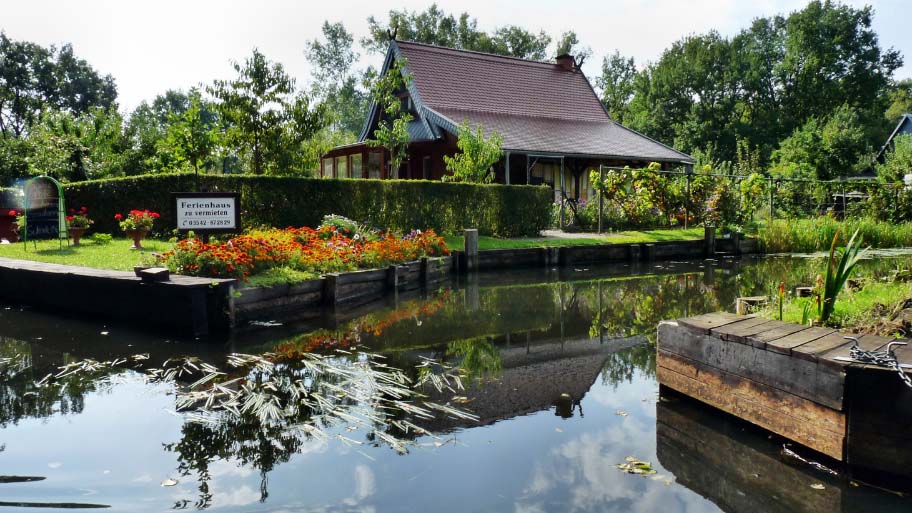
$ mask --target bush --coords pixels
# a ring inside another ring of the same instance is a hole
[[[410,180],[327,179],[244,175],[203,175],[198,178],[203,190],[241,193],[242,222],[246,226],[318,226],[326,214],[337,214],[364,222],[376,228],[406,232],[415,228],[431,228],[440,233],[457,232],[465,228],[477,228],[481,234],[511,237],[536,235],[548,226],[552,193],[546,187],[469,184]],[[114,213],[132,209],[148,209],[161,213],[161,222],[156,226],[164,232],[176,225],[169,193],[197,190],[193,174],[160,174],[73,183],[64,186],[68,203],[87,205],[97,213],[96,231],[118,233]]]

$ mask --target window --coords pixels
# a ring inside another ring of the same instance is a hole
[[[368,154],[367,164],[366,162],[368,173],[368,178],[374,179],[378,179],[381,177],[380,168],[380,152],[372,152]]]
[[[323,158],[322,161],[322,177],[327,178],[332,177],[333,169],[333,159],[329,158]]]
[[[425,180],[430,179],[431,173],[431,159],[428,155],[422,158],[421,178]]]
[[[335,171],[334,178],[344,178],[348,177],[347,157],[345,156],[335,158]]]
[[[351,156],[351,178],[363,178],[362,169],[362,154],[355,154]]]

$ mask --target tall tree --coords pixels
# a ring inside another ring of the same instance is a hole
[[[558,41],[554,57],[566,54],[572,55],[580,61],[583,61],[592,55],[592,51],[590,47],[583,47],[581,44],[575,31],[570,30],[563,33]]]
[[[249,161],[249,169],[255,174],[263,174],[268,171],[282,173],[299,170],[300,163],[295,160],[292,154],[301,152],[301,143],[325,125],[326,112],[321,104],[311,109],[310,98],[303,92],[295,93],[295,82],[285,71],[281,64],[271,62],[255,48],[252,55],[244,63],[234,62],[233,67],[238,76],[231,80],[217,80],[206,90],[217,100],[216,109],[226,127],[226,135],[229,141],[238,146]]]
[[[314,80],[314,92],[327,104],[327,109],[331,115],[333,129],[346,132],[348,142],[352,142],[361,128],[368,106],[368,94],[359,87],[360,79],[352,68],[359,56],[353,49],[354,39],[341,22],[333,23],[325,21],[322,28],[323,40],[315,39],[307,43],[306,55],[312,66],[312,73]]]
[[[48,48],[32,43],[12,40],[0,31],[0,133],[10,136],[19,137],[25,134],[31,126],[38,122],[42,113],[48,110],[57,110],[80,116],[96,106],[110,109],[116,106],[116,88],[111,75],[102,76],[85,61],[76,56],[71,45],[67,44],[59,48],[52,46]]]
[[[161,140],[163,150],[171,153],[178,163],[185,163],[198,175],[200,168],[212,153],[216,146],[218,133],[206,120],[204,102],[198,90],[191,90],[189,96],[189,107],[180,114],[174,113],[169,114],[168,125],[165,138]]]
[[[441,10],[435,3],[422,12],[405,10],[389,10],[387,23],[383,23],[371,15],[368,19],[370,37],[362,38],[362,46],[375,53],[385,53],[389,43],[389,34],[395,32],[397,39],[454,48],[492,53],[509,56],[538,60],[547,59],[547,48],[552,39],[542,31],[535,33],[516,26],[499,27],[491,35],[477,28],[477,20],[464,12],[457,18]]]
[[[603,58],[601,75],[596,78],[596,84],[601,93],[601,99],[613,119],[623,124],[634,92],[634,81],[637,71],[633,57],[628,58],[624,57],[616,50],[612,55]]]

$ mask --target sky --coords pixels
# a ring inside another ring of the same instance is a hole
[[[425,10],[432,2],[409,0],[336,0],[332,1],[250,0],[147,0],[0,0],[0,28],[10,38],[48,45],[72,43],[76,53],[103,74],[112,74],[117,83],[119,107],[125,112],[169,89],[184,89],[233,76],[231,61],[243,61],[256,46],[271,60],[281,62],[302,87],[311,82],[310,67],[303,53],[307,42],[320,37],[323,20],[342,21],[357,40],[367,34],[367,16],[386,21],[389,9]],[[635,58],[638,64],[657,60],[665,48],[682,37],[715,29],[724,35],[734,35],[755,18],[802,9],[805,0],[545,0],[439,0],[437,5],[453,15],[466,11],[478,20],[479,28],[488,31],[511,23],[535,31],[541,29],[556,38],[565,30],[574,29],[584,46],[592,47],[593,55],[582,68],[593,80],[603,57],[616,51]],[[874,26],[883,48],[896,47],[906,58],[907,64],[897,72],[896,78],[912,77],[912,36],[908,31],[909,0],[845,1],[853,5],[872,4],[875,10]],[[361,50],[361,68],[382,60]]]

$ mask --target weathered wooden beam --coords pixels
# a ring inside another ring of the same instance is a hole
[[[845,417],[843,413],[764,384],[660,349],[657,356],[657,376],[660,383],[673,389],[839,460],[843,458],[843,444],[845,436]]]

